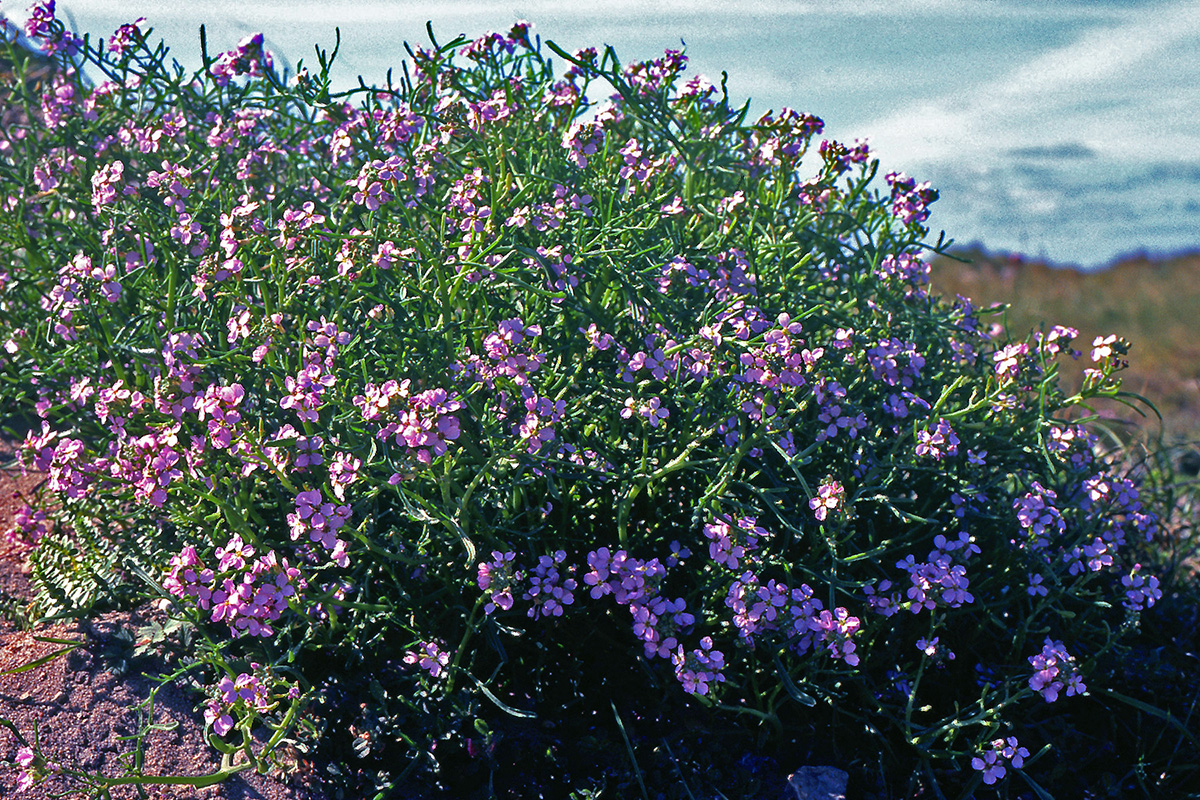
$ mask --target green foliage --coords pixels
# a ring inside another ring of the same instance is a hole
[[[113,587],[116,578],[111,557],[112,552],[86,522],[74,534],[54,533],[43,538],[29,556],[33,579],[38,593],[37,604],[43,616],[73,614],[85,617],[95,608],[97,601]]]

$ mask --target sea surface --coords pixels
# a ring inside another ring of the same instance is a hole
[[[508,28],[518,18],[532,21],[535,33],[568,49],[612,44],[624,63],[685,45],[692,69],[719,83],[724,69],[731,98],[750,102],[754,115],[787,106],[823,117],[827,136],[848,142],[869,137],[886,171],[894,168],[931,183],[942,194],[928,223],[956,240],[1093,269],[1123,255],[1200,249],[1200,2],[1088,0],[728,0],[701,2],[690,0],[547,0],[386,2],[382,0],[225,0],[150,2],[135,0],[58,0],[59,14],[77,29],[105,37],[120,24],[143,15],[186,67],[199,65],[199,25],[205,24],[211,53],[230,48],[247,33],[262,31],[280,62],[315,64],[314,43],[332,50],[337,27],[342,39],[334,74],[339,87],[377,83],[404,59],[403,41],[427,44],[426,21],[441,40]],[[23,4],[5,0],[0,8],[14,20],[23,18]]]

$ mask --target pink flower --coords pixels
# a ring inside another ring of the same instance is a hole
[[[1118,341],[1116,335],[1110,335],[1106,337],[1098,336],[1093,340],[1093,348],[1091,352],[1091,358],[1093,362],[1099,362],[1112,356],[1114,351],[1113,345]]]
[[[222,710],[219,703],[214,700],[209,705],[204,712],[204,716],[206,723],[212,725],[214,732],[219,736],[224,736],[233,728],[234,724],[232,717],[226,712]]]
[[[661,216],[673,216],[683,214],[685,210],[683,203],[682,197],[676,195],[672,201],[661,206],[660,213]]]
[[[819,487],[817,496],[809,500],[809,506],[814,512],[815,518],[819,521],[825,521],[830,511],[836,510],[844,498],[844,488],[836,481],[830,480]]]
[[[425,642],[416,650],[408,651],[402,660],[406,663],[419,665],[421,669],[426,671],[434,678],[439,678],[445,673],[450,659],[450,654],[441,650],[435,642]]]

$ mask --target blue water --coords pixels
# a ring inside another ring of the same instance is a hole
[[[531,20],[536,33],[568,49],[612,43],[623,61],[652,57],[685,41],[692,68],[718,82],[726,69],[731,97],[750,100],[754,114],[787,105],[825,118],[828,136],[848,141],[869,136],[886,169],[898,169],[931,183],[942,193],[928,224],[956,239],[1086,267],[1100,266],[1123,254],[1200,248],[1200,2],[1068,0],[734,0],[707,2],[637,0],[473,2],[469,0],[418,2],[281,0],[191,3],[126,0],[59,0],[60,16],[74,18],[78,30],[107,35],[119,24],[143,15],[189,68],[198,64],[198,26],[206,23],[211,52],[229,48],[246,33],[262,30],[281,61],[313,63],[313,43],[332,48],[336,25],[343,35],[335,77],[348,89],[360,73],[372,84],[403,59],[402,41],[425,42],[424,22],[431,20],[440,38],[505,29],[518,18]],[[18,20],[21,10],[6,0],[3,11]]]

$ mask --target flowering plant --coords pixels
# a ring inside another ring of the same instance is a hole
[[[94,531],[90,550],[62,531],[41,533],[35,565],[47,608],[85,608],[113,589],[157,597],[200,633],[196,663],[210,686],[204,715],[219,746],[238,731],[247,754],[259,723],[275,731],[253,764],[305,731],[338,740],[331,699],[348,664],[374,676],[354,743],[358,756],[425,763],[427,742],[452,734],[459,716],[555,716],[561,703],[608,708],[614,672],[645,675],[633,693],[669,696],[780,732],[834,715],[901,768],[989,784],[1035,760],[1008,731],[1032,746],[1040,733],[1021,728],[1030,708],[1071,701],[1119,628],[1158,598],[1156,586],[1123,560],[1122,546],[1154,528],[1132,482],[1109,467],[1075,412],[1093,397],[1118,395],[1121,344],[1097,341],[1088,382],[1068,397],[1055,375],[1075,333],[1062,327],[1014,343],[990,332],[968,300],[947,303],[928,292],[926,222],[935,191],[895,172],[880,191],[869,147],[821,140],[822,120],[786,109],[752,121],[702,76],[686,78],[683,52],[622,66],[611,50],[554,51],[562,74],[523,22],[506,33],[412,49],[400,83],[332,93],[327,55],[291,80],[277,72],[259,34],[186,75],[136,22],[99,42],[64,31],[49,2],[38,6],[26,33],[58,60],[48,86],[16,85],[28,121],[0,138],[4,405],[37,416],[22,449],[75,529]],[[111,575],[84,598],[58,591],[61,562],[105,553]]]

